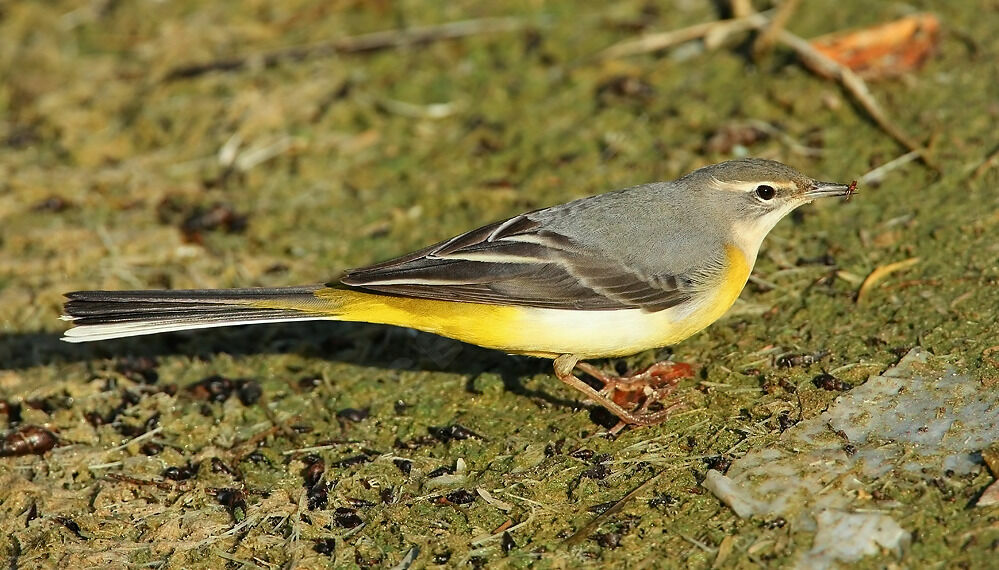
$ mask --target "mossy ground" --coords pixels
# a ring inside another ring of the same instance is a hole
[[[940,174],[912,162],[849,202],[810,206],[779,226],[767,241],[740,311],[673,349],[677,359],[697,364],[700,374],[680,387],[688,408],[661,426],[626,432],[612,441],[542,361],[507,356],[408,331],[367,325],[310,324],[213,331],[77,346],[59,343],[61,293],[96,288],[272,286],[317,282],[521,211],[637,183],[675,177],[698,166],[745,153],[783,160],[818,178],[847,181],[903,153],[832,83],[816,78],[782,50],[755,65],[742,44],[704,53],[689,49],[601,63],[593,54],[642,30],[667,30],[719,17],[711,3],[625,1],[610,5],[527,2],[19,2],[0,6],[0,397],[21,407],[22,423],[50,426],[65,444],[44,455],[0,459],[0,553],[14,565],[176,567],[393,566],[418,547],[415,567],[465,564],[555,567],[630,565],[710,567],[727,535],[735,541],[726,566],[782,565],[809,540],[772,521],[741,520],[698,485],[708,466],[774,440],[785,422],[817,414],[836,396],[810,382],[825,369],[854,384],[894,363],[905,349],[918,344],[995,390],[995,324],[999,302],[999,169],[973,173],[997,144],[999,23],[995,2],[803,3],[789,27],[804,37],[890,20],[914,8],[935,10],[946,28],[938,53],[922,71],[873,86],[875,95],[904,130],[931,143]],[[966,507],[991,478],[984,473],[974,478],[886,481],[896,518],[917,536],[903,564],[984,567],[995,557],[999,513]],[[525,29],[375,52],[291,61],[170,80],[175,67],[375,31],[489,16],[521,17]],[[259,381],[264,395],[254,403],[205,401],[184,387],[212,375]],[[302,473],[308,448],[325,461],[329,505],[310,511]],[[916,256],[920,262],[882,282],[863,303],[856,303],[857,281],[880,265]],[[636,497],[577,540],[565,541],[604,508],[659,473]],[[751,137],[733,148],[724,134],[763,120],[787,135]],[[813,364],[780,369],[773,359],[784,353],[825,355]],[[129,356],[154,357],[157,381],[145,386]],[[480,436],[448,441],[428,428],[462,424]],[[226,511],[217,489],[244,488],[246,507]],[[162,478],[165,468],[196,464],[195,475],[177,483]],[[93,426],[86,413],[107,414],[133,393],[111,425]],[[633,368],[670,354],[665,350],[623,360]],[[371,409],[361,422],[336,416],[344,408]],[[452,477],[427,477],[460,461],[467,467]],[[194,214],[217,204],[217,227]],[[236,149],[236,169],[221,160],[222,148]],[[154,456],[139,451],[149,441],[162,446]],[[879,567],[894,562],[888,555],[864,562]],[[333,539],[328,554],[314,548],[321,539]],[[119,448],[148,427],[159,431]],[[511,542],[490,533],[509,525]],[[822,151],[803,155],[790,140]],[[212,457],[240,472],[213,469]]]

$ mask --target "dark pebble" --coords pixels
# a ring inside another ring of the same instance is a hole
[[[394,465],[400,470],[403,474],[408,476],[411,472],[413,463],[410,460],[397,458],[393,460]]]
[[[446,499],[451,503],[463,505],[473,503],[476,499],[476,494],[464,489],[459,489],[446,495]]]
[[[360,422],[369,417],[369,408],[360,409],[352,408],[346,408],[337,412],[337,418],[343,420],[351,422]]]
[[[29,455],[41,455],[54,448],[58,442],[57,436],[50,431],[36,425],[25,425],[9,433],[0,443],[0,457],[9,457]]]
[[[251,406],[257,403],[257,401],[262,397],[262,389],[259,383],[254,380],[240,380],[236,390],[237,396],[241,403],[246,406]]]
[[[847,382],[841,380],[828,373],[822,373],[813,378],[812,383],[818,388],[828,391],[844,391],[852,389],[853,385]]]
[[[343,507],[337,507],[334,512],[334,521],[337,526],[344,528],[353,528],[363,524],[363,522],[354,509]]]
[[[198,470],[198,465],[189,463],[187,465],[178,467],[176,466],[165,469],[162,474],[163,477],[175,481],[180,481],[189,479],[195,476]]]
[[[316,540],[313,549],[316,552],[323,555],[330,556],[334,554],[335,550],[335,539],[331,538],[323,539]]]

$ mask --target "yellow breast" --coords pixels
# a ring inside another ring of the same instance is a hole
[[[741,250],[734,246],[726,246],[726,265],[720,276],[716,286],[701,294],[692,301],[675,307],[652,313],[636,309],[613,311],[576,311],[533,309],[525,310],[517,327],[522,337],[543,338],[546,342],[510,351],[538,356],[553,357],[567,353],[576,354],[584,358],[598,358],[630,355],[644,350],[676,344],[702,330],[723,316],[736,300],[747,282],[751,269]]]

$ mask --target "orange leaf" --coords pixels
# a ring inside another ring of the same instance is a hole
[[[896,76],[919,67],[931,56],[938,42],[940,22],[934,14],[924,13],[906,17],[892,22],[871,27],[827,35],[811,40],[812,46],[821,53],[868,79]]]

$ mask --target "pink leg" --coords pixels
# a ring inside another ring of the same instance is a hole
[[[649,413],[648,408],[654,403],[663,400],[673,391],[681,378],[693,376],[693,371],[689,365],[681,363],[659,362],[635,374],[623,377],[608,375],[589,363],[581,362],[575,355],[563,355],[555,360],[554,366],[556,375],[560,380],[585,394],[592,400],[607,409],[622,421],[612,429],[610,433],[617,433],[626,425],[653,425],[664,421],[669,414],[679,407],[679,403],[669,406],[665,409]],[[604,384],[603,388],[598,391],[572,374],[575,367]]]

